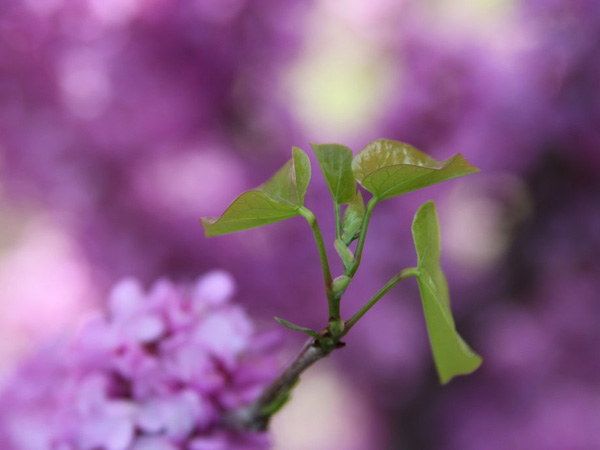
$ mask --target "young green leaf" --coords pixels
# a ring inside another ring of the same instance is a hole
[[[352,280],[349,276],[343,275],[337,277],[333,280],[331,289],[334,296],[339,300],[346,290]]]
[[[412,227],[413,238],[418,257],[417,277],[427,324],[428,332],[436,366],[441,382],[445,384],[456,375],[467,374],[478,368],[482,361],[480,357],[470,349],[456,331],[450,307],[448,289],[445,277],[440,266],[440,256],[441,250],[439,224],[434,202],[429,201],[422,205],[415,215]]]
[[[344,268],[350,267],[354,262],[354,256],[352,252],[342,240],[336,239],[334,242],[334,247],[339,256],[342,261]]]
[[[444,161],[440,162],[411,146],[407,144],[390,140],[380,139],[371,143],[358,153],[352,162],[352,166],[356,180],[379,200],[383,200],[445,181],[480,171],[466,160],[462,155],[458,154]]]
[[[344,204],[349,203],[355,198],[356,184],[352,170],[352,151],[348,147],[337,144],[312,144],[312,146],[334,201],[339,204]]]
[[[273,223],[300,215],[300,209],[303,205],[305,195],[311,175],[310,162],[308,157],[300,148],[293,147],[293,158],[285,164],[273,177],[260,187],[246,192],[236,198],[220,217],[210,217],[201,219],[207,237],[220,235],[248,229]]]
[[[299,215],[298,208],[286,203],[276,201],[260,190],[257,189],[246,192],[240,195],[226,210],[220,217],[210,217],[201,219],[207,237],[215,236],[240,231],[273,223]]]
[[[342,222],[343,241],[348,245],[356,234],[360,231],[363,221],[365,213],[365,208],[362,196],[359,190],[352,201],[345,210]]]
[[[306,334],[316,339],[320,337],[318,333],[315,331],[311,329],[299,326],[280,318],[276,317],[274,319],[282,325],[292,330],[301,332]]]
[[[305,194],[308,186],[311,175],[310,161],[306,153],[297,147],[293,147],[293,157],[269,180],[259,188],[274,200],[285,203],[289,203],[295,206],[303,206]]]

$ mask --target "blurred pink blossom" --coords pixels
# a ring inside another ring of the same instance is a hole
[[[97,449],[114,450],[137,449],[255,449],[268,447],[268,440],[265,434],[231,432],[220,426],[223,413],[252,401],[276,372],[277,364],[273,352],[278,342],[277,334],[257,334],[243,309],[229,301],[234,289],[232,278],[226,272],[214,271],[203,276],[192,286],[180,286],[165,280],[157,281],[147,293],[134,279],[126,279],[117,284],[110,295],[107,313],[94,318],[85,324],[74,341],[58,343],[38,353],[18,368],[0,396],[0,447],[4,449],[34,450],[41,449]]]

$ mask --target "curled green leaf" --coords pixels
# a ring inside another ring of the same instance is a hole
[[[352,279],[346,275],[342,275],[337,277],[333,280],[332,287],[332,291],[334,296],[338,299],[340,299],[346,290],[350,283]]]
[[[345,268],[350,267],[354,262],[354,256],[352,252],[342,240],[336,239],[334,242],[334,247],[336,251],[340,257]]]
[[[345,210],[342,222],[342,231],[343,233],[342,238],[347,246],[360,231],[365,215],[365,207],[362,195],[359,190],[352,201]]]
[[[287,328],[304,333],[316,339],[320,338],[319,333],[311,329],[299,326],[283,319],[277,317],[273,318],[279,323]]]
[[[407,144],[391,140],[381,139],[371,143],[358,153],[352,162],[352,166],[356,180],[379,200],[383,200],[445,181],[480,171],[476,167],[472,166],[462,155],[458,154],[444,161],[440,162],[411,146]]]
[[[356,184],[352,169],[352,150],[345,146],[338,144],[312,144],[312,146],[322,171],[331,194],[335,202],[339,204],[344,204],[349,203],[355,198]]]
[[[434,202],[429,201],[422,205],[415,215],[412,227],[412,233],[418,258],[417,277],[420,291],[431,345],[438,374],[442,383],[446,383],[456,375],[471,373],[479,367],[482,361],[481,357],[472,351],[456,331],[455,324],[451,311],[447,283],[440,265],[440,258],[441,250],[439,224]]]
[[[303,205],[306,192],[311,175],[310,162],[308,157],[301,149],[294,147],[292,157],[273,177],[260,187],[246,192],[236,198],[220,217],[210,217],[200,219],[207,237],[215,236],[240,231],[273,223],[300,215],[300,209]]]

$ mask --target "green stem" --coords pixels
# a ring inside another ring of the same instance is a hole
[[[334,201],[335,219],[336,239],[341,239],[341,224],[340,217],[341,211],[340,204],[336,201]]]
[[[367,311],[371,308],[390,290],[401,281],[409,277],[418,275],[418,268],[407,268],[396,275],[384,286],[345,323],[343,335],[346,335],[351,328],[355,325],[357,321],[361,319]]]
[[[339,319],[339,303],[336,307],[336,302],[331,289],[333,280],[331,274],[327,253],[321,231],[316,218],[310,210],[302,206],[299,211],[302,216],[306,219],[310,226],[312,231],[318,248],[322,269],[329,309],[329,317],[335,319]]]
[[[352,278],[358,269],[360,264],[365,241],[368,228],[372,212],[374,208],[378,201],[377,197],[373,197],[368,203],[364,218],[356,249],[354,256],[355,261],[354,263],[347,272],[346,275]]]

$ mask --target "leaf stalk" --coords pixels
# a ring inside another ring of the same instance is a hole
[[[387,283],[347,321],[346,320],[343,335],[346,335],[349,331],[366,313],[370,309],[390,290],[401,281],[409,277],[418,275],[418,268],[408,268],[403,270],[396,275]]]
[[[304,206],[299,209],[300,214],[306,219],[310,226],[318,249],[323,275],[328,303],[329,315],[329,319],[340,319],[339,297],[337,300],[333,294],[332,287],[333,282],[327,253],[321,231],[314,213]]]
[[[354,263],[347,272],[346,275],[351,278],[354,276],[360,265],[361,260],[366,238],[368,228],[373,210],[378,201],[377,197],[372,197],[368,203],[362,225],[356,249],[354,256]]]

